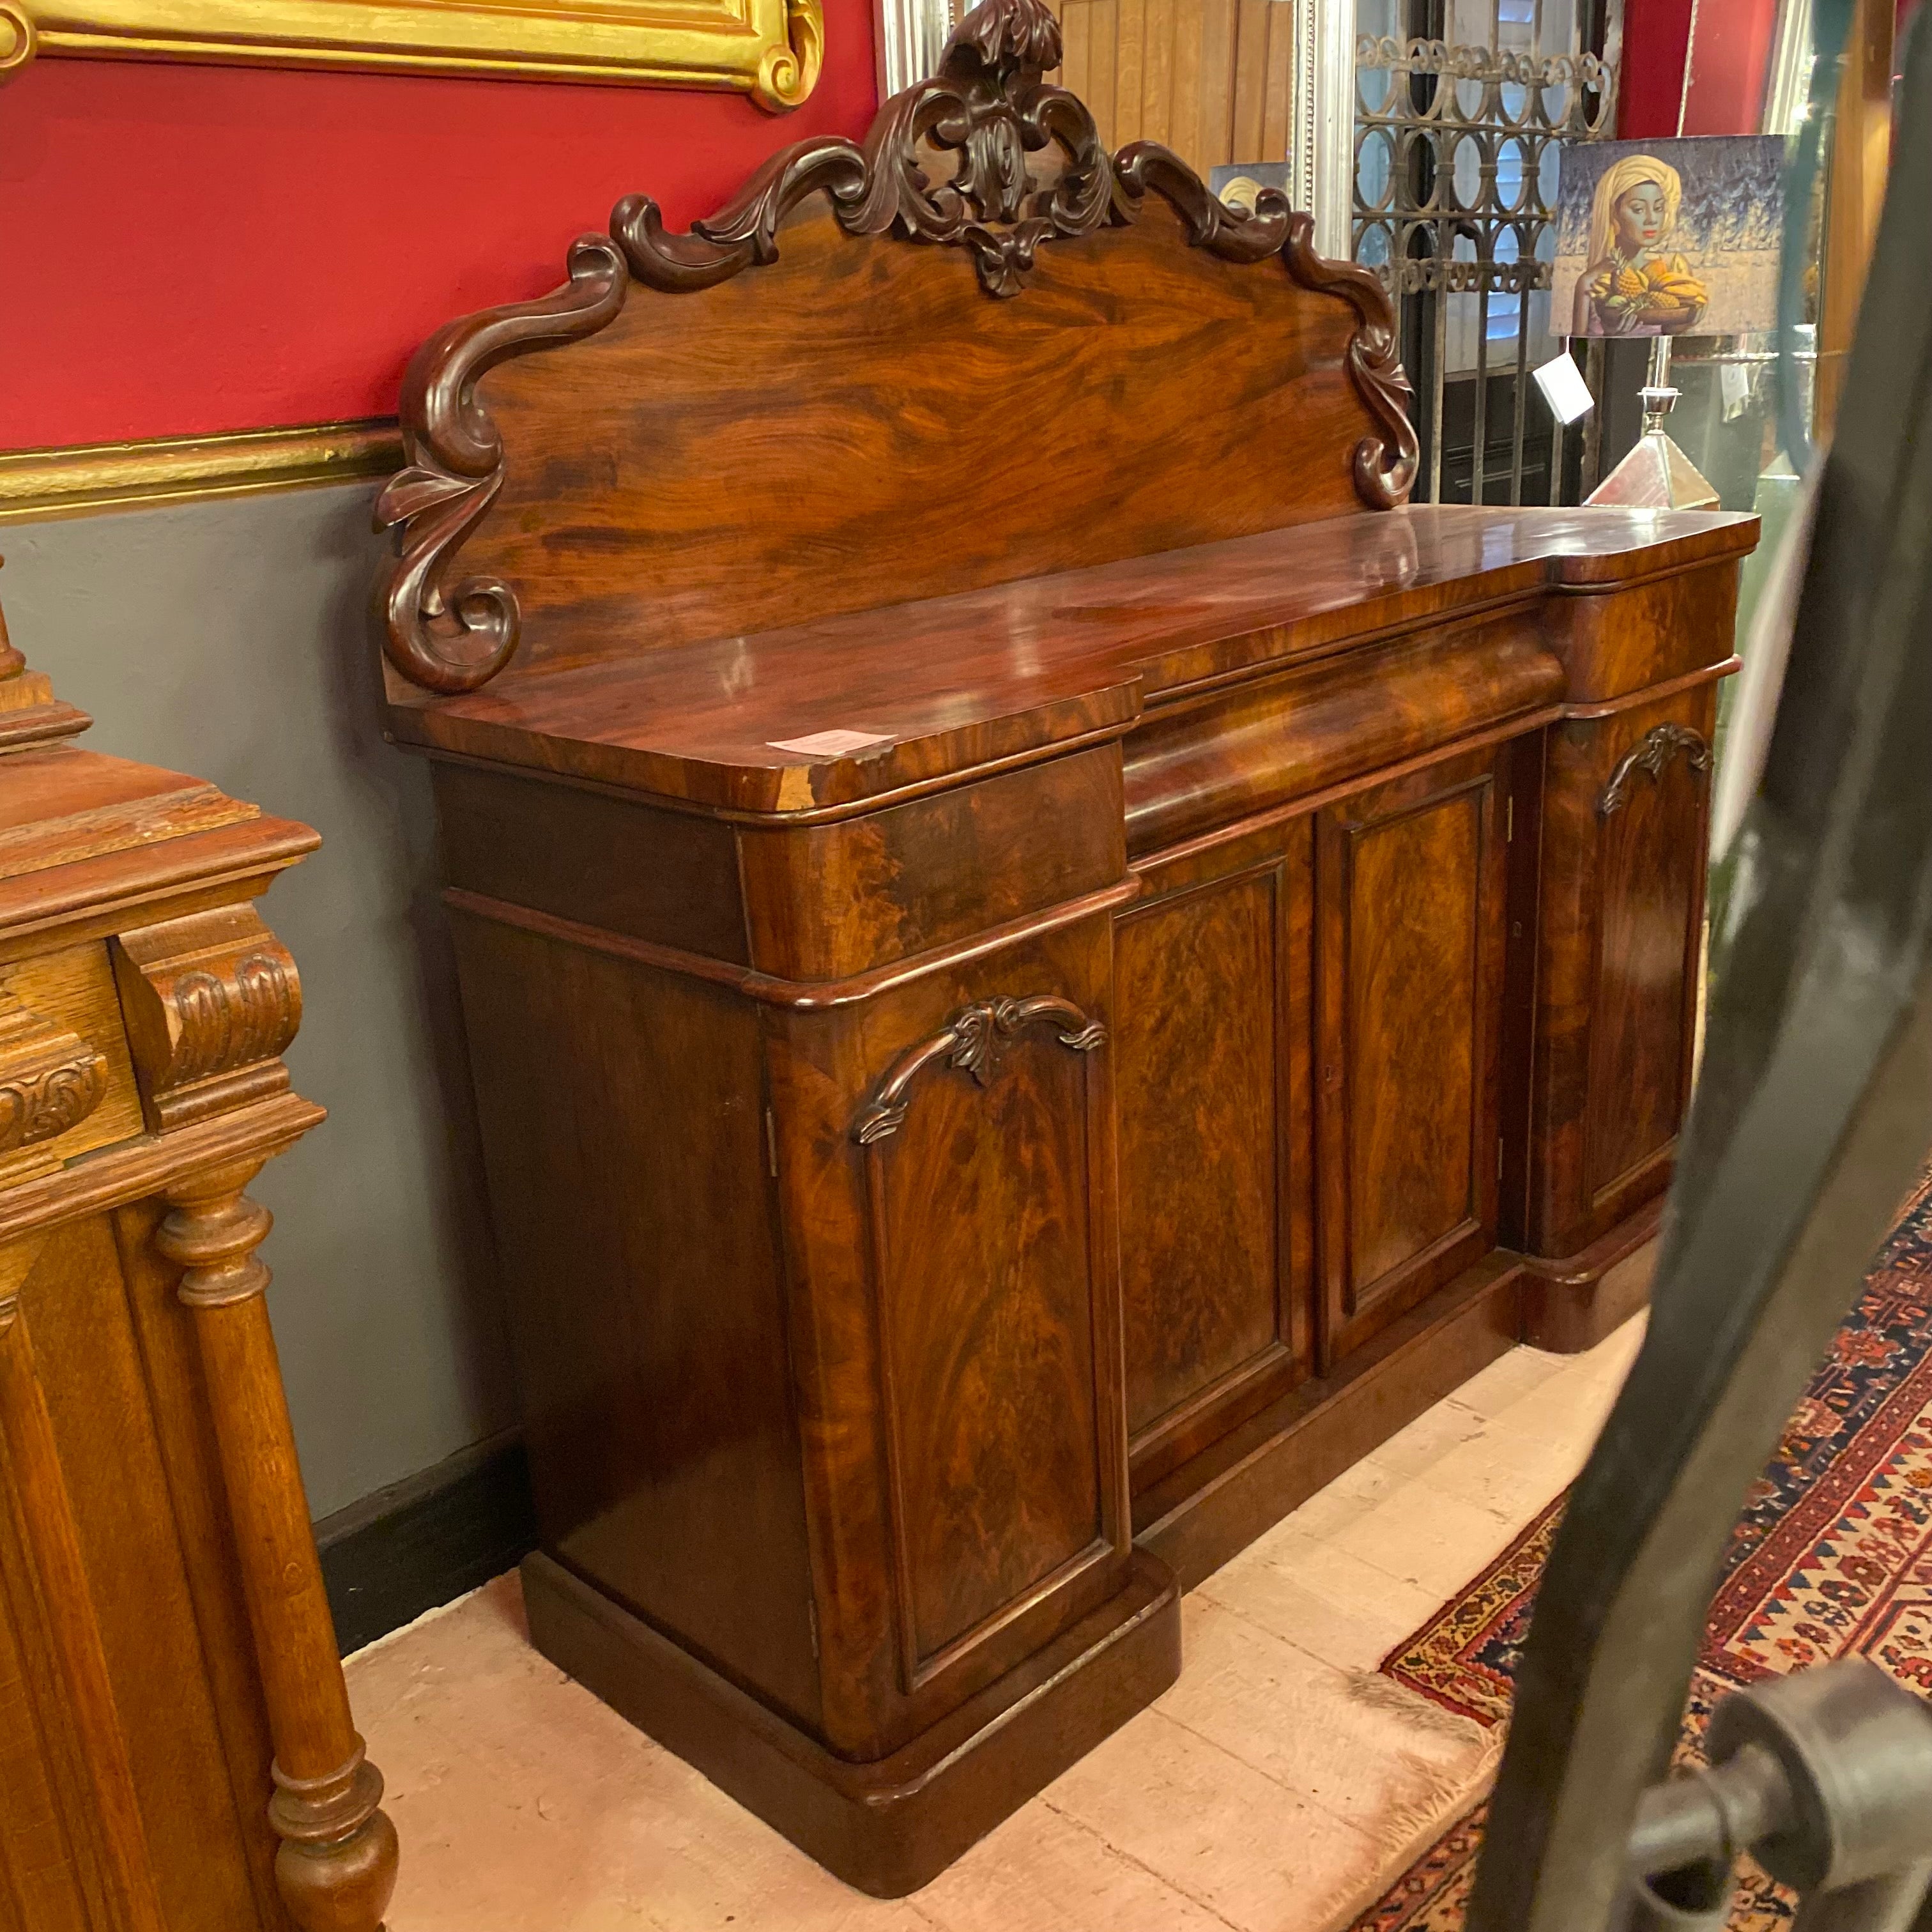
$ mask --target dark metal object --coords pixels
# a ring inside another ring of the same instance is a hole
[[[1716,1708],[1706,1740],[1712,1768],[1654,1787],[1641,1802],[1630,1844],[1625,1932],[1657,1932],[1695,1926],[1721,1932],[1731,1899],[1736,1859],[1750,1850],[1772,1876],[1804,1894],[1800,1932],[1907,1932],[1932,1883],[1932,1711],[1868,1660],[1852,1658],[1727,1696]]]
[[[1530,382],[1533,301],[1550,290],[1555,240],[1544,178],[1558,143],[1605,137],[1614,130],[1616,47],[1621,9],[1588,0],[1531,0],[1526,24],[1516,8],[1506,24],[1499,0],[1488,0],[1486,44],[1457,44],[1452,10],[1438,0],[1398,0],[1403,34],[1363,34],[1357,41],[1353,255],[1380,274],[1398,311],[1403,362],[1417,380],[1424,462],[1416,500],[1521,502],[1559,499],[1563,434]],[[1473,366],[1453,369],[1452,314],[1474,308]],[[1514,298],[1514,326],[1492,339],[1492,297]],[[1554,318],[1548,338],[1567,333],[1564,319]],[[1454,460],[1467,448],[1468,474]]]
[[[1916,35],[1904,82],[1891,188],[1820,506],[1782,703],[1762,783],[1743,828],[1700,1084],[1684,1136],[1645,1346],[1574,1492],[1548,1570],[1520,1673],[1517,1703],[1468,1921],[1469,1932],[1604,1932],[1618,1907],[1628,1840],[1645,1791],[1666,1773],[1708,1601],[1734,1518],[1932,1141],[1932,38]]]

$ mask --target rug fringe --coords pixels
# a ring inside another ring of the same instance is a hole
[[[1467,1742],[1492,1740],[1497,1727],[1484,1724],[1474,1718],[1453,1712],[1420,1693],[1376,1670],[1356,1669],[1346,1673],[1350,1696],[1364,1705],[1397,1716],[1432,1736]]]
[[[1310,1916],[1312,1932],[1346,1932],[1440,1837],[1486,1796],[1494,1784],[1505,1744],[1504,1730],[1448,1711],[1420,1694],[1371,1670],[1348,1672],[1349,1694],[1362,1703],[1405,1720],[1432,1737],[1477,1744],[1479,1754],[1473,1766],[1453,1776],[1443,1775],[1434,1765],[1404,1754],[1408,1765],[1428,1787],[1422,1796],[1392,1813],[1376,1834],[1378,1858],[1372,1875],[1345,1884],[1321,1900]]]

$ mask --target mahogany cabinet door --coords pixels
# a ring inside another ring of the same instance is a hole
[[[1348,796],[1317,815],[1316,974],[1322,1365],[1324,1370],[1495,1246],[1501,1147],[1498,1099],[1507,912],[1505,777],[1508,747],[1461,755]]]
[[[1705,892],[1714,687],[1708,685],[1602,717],[1569,721],[1550,733],[1545,784],[1529,1245],[1538,1254],[1564,1256],[1600,1238],[1667,1184],[1690,1083]]]
[[[1121,1246],[1127,1418],[1135,1489],[1153,1483],[1309,1373],[1312,1342],[1312,1150],[1307,1098],[1312,828],[1305,815],[1269,832],[1264,846],[1220,856],[1211,876],[1188,860],[1147,868],[1144,897],[1115,923]]]
[[[844,1552],[818,1576],[827,1732],[838,1748],[872,1756],[932,1722],[1121,1588],[1132,1549],[1121,1415],[1108,922],[1103,914],[1076,928],[922,978],[846,1012],[789,1022],[775,1064],[779,1156],[794,1224],[794,1356],[820,1550]]]

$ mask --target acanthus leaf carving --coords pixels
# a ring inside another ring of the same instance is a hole
[[[1600,817],[1607,818],[1626,804],[1636,778],[1641,776],[1657,784],[1670,762],[1680,754],[1685,757],[1693,772],[1702,776],[1711,770],[1712,753],[1708,742],[1694,729],[1672,722],[1655,725],[1618,761],[1599,798],[1598,808]]]
[[[814,194],[825,193],[838,208],[865,194],[868,178],[865,154],[854,142],[841,137],[820,137],[779,152],[760,166],[726,208],[681,234],[665,229],[657,202],[646,195],[628,195],[617,203],[611,217],[611,235],[632,274],[645,285],[667,293],[688,292],[713,286],[754,265],[766,265],[777,258],[776,230],[786,214]]]
[[[1111,165],[1090,113],[1076,97],[1042,78],[1060,59],[1060,25],[1040,0],[987,0],[956,29],[938,74],[886,101],[862,145],[833,137],[812,140],[771,158],[726,208],[680,236],[666,231],[656,202],[646,196],[627,196],[614,212],[611,232],[637,279],[656,289],[677,292],[710,286],[748,267],[776,260],[777,232],[785,216],[812,194],[825,193],[842,228],[855,237],[894,233],[907,240],[967,248],[989,294],[1006,298],[1020,292],[1042,240],[1092,232],[1116,217]],[[1063,149],[1064,169],[1052,187],[1035,192],[1025,158],[1052,142]],[[958,157],[951,176],[934,182],[921,163],[921,146]]]
[[[1407,500],[1419,454],[1388,294],[1371,271],[1316,254],[1312,221],[1270,190],[1251,215],[1224,207],[1188,164],[1158,143],[1135,142],[1110,157],[1085,104],[1043,77],[1061,60],[1060,25],[1043,0],[983,0],[953,29],[938,73],[884,103],[863,142],[817,136],[771,156],[724,209],[681,233],[669,230],[650,196],[627,196],[614,208],[608,237],[582,236],[572,249],[568,284],[540,301],[490,310],[446,327],[419,350],[406,377],[400,410],[409,463],[378,499],[376,524],[401,530],[400,554],[384,578],[385,651],[397,671],[418,686],[448,695],[478,689],[508,664],[518,643],[519,611],[512,588],[494,577],[446,582],[451,560],[494,503],[504,476],[502,440],[474,388],[478,377],[504,357],[595,333],[616,318],[630,277],[663,293],[692,293],[776,260],[784,218],[807,199],[823,194],[844,232],[964,249],[988,296],[1011,299],[1027,287],[1042,244],[1132,224],[1150,191],[1176,208],[1194,243],[1226,260],[1257,263],[1276,254],[1299,286],[1348,302],[1358,317],[1344,368],[1378,432],[1360,440],[1351,458],[1356,491],[1370,507],[1390,508]],[[1041,185],[1028,170],[1028,156],[1057,148],[1059,171]],[[935,181],[927,172],[928,154],[952,158],[952,172]],[[815,10],[815,0],[796,0],[798,18]]]
[[[938,1032],[905,1052],[880,1079],[852,1123],[851,1137],[862,1147],[873,1145],[897,1132],[909,1112],[910,1088],[924,1071],[943,1061],[968,1074],[982,1088],[992,1084],[1006,1049],[1033,1027],[1053,1026],[1060,1044],[1078,1053],[1093,1052],[1105,1042],[1107,1030],[1070,1001],[1055,995],[1037,994],[1021,998],[1001,997],[964,1006],[952,1016]]]
[[[65,1134],[88,1117],[106,1097],[109,1083],[109,1064],[103,1054],[82,1036],[37,1013],[9,994],[0,994],[0,1157],[10,1157]]]
[[[1148,192],[1158,193],[1180,215],[1191,243],[1224,259],[1248,263],[1280,253],[1289,240],[1293,218],[1286,196],[1276,189],[1263,190],[1252,213],[1225,204],[1180,158],[1159,142],[1140,140],[1122,148],[1114,162],[1122,194],[1136,212]]]
[[[182,1084],[250,1062],[274,1057],[294,1037],[298,999],[288,957],[277,946],[273,951],[253,952],[238,958],[226,974],[197,968],[179,974],[172,982],[172,994],[180,1022],[170,1084]]]

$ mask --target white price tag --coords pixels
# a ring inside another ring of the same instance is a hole
[[[1580,418],[1594,407],[1594,400],[1582,374],[1567,350],[1532,372],[1544,398],[1558,420],[1566,425]]]
[[[769,747],[813,759],[834,759],[850,755],[863,748],[890,742],[889,735],[847,730],[830,730],[789,741],[767,741]]]

